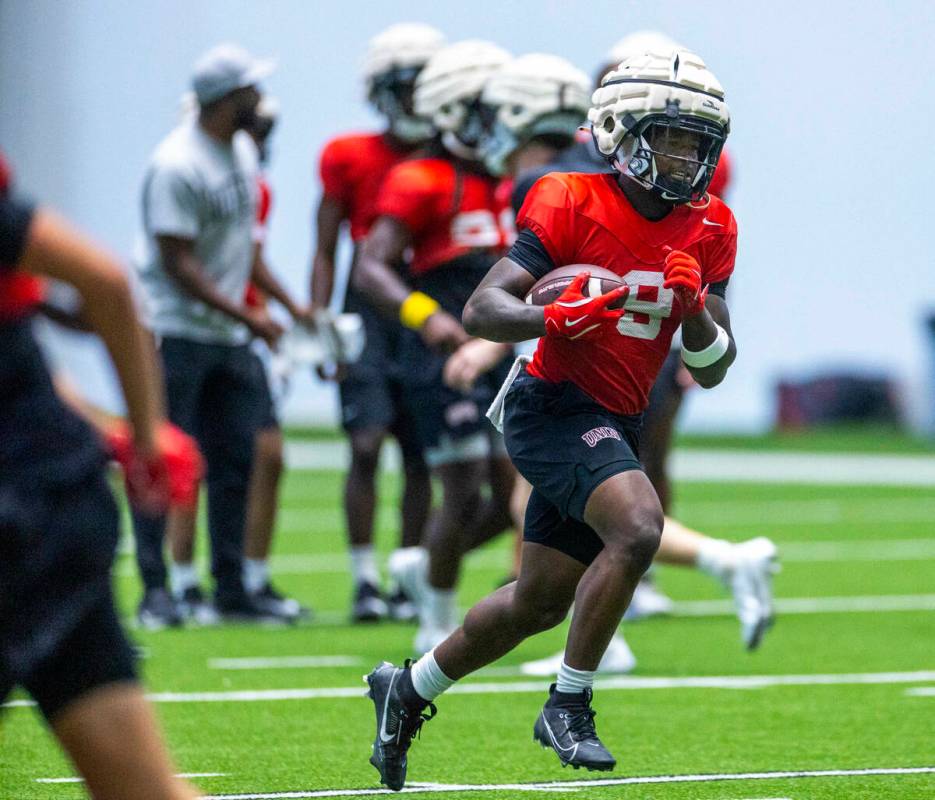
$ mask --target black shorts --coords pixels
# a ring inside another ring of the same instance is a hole
[[[339,386],[342,426],[349,433],[362,430],[404,430],[411,425],[404,403],[400,359],[404,339],[416,335],[397,322],[383,317],[369,302],[350,290],[345,304],[346,310],[361,315],[365,336],[365,347],[358,361],[348,366],[346,376]]]
[[[555,548],[586,564],[590,563],[603,546],[598,536],[584,521],[584,511],[591,493],[609,477],[626,471],[642,469],[638,456],[641,416],[614,415],[572,383],[553,384],[533,377],[524,372],[513,383],[504,401],[504,434],[507,450],[516,468],[533,487],[525,518],[524,539]]]
[[[136,680],[133,653],[116,617],[110,583],[110,570],[118,534],[118,512],[103,475],[99,473],[90,480],[66,489],[41,491],[4,484],[0,489],[0,701],[17,685],[23,686],[35,699],[48,720],[75,699],[98,686]]]
[[[492,370],[479,378],[470,392],[464,393],[444,385],[443,371],[448,355],[431,350],[419,338],[410,342],[405,359],[408,376],[405,382],[405,400],[414,418],[419,441],[425,451],[427,462],[432,466],[463,461],[486,459],[499,448],[499,436],[490,424],[485,415],[510,369],[513,359],[512,355],[506,357]]]

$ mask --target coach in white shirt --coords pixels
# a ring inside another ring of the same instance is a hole
[[[256,217],[258,156],[254,142],[245,131],[254,122],[260,95],[256,84],[272,72],[272,62],[259,61],[235,45],[224,44],[207,51],[196,64],[191,85],[198,103],[198,115],[182,122],[157,147],[145,176],[142,198],[144,236],[136,260],[147,320],[156,338],[165,371],[169,418],[199,441],[207,464],[208,521],[212,553],[211,566],[216,585],[215,606],[222,615],[248,617],[260,614],[243,589],[241,575],[245,503],[252,462],[254,437],[270,398],[261,365],[248,345],[254,335],[274,345],[283,330],[266,315],[246,307],[244,299],[254,260],[253,226]],[[179,623],[178,609],[165,591],[166,571],[162,552],[166,520],[136,518],[137,556],[146,591],[139,610],[140,622],[149,628]],[[173,588],[183,607],[196,616],[209,608],[202,597],[191,558],[194,516],[172,514]]]

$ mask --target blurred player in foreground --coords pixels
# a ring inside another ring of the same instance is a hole
[[[434,54],[417,79],[415,94],[416,111],[433,122],[440,135],[431,155],[394,166],[383,182],[376,205],[377,217],[367,237],[353,275],[354,283],[384,314],[411,329],[404,342],[406,400],[415,417],[420,442],[443,491],[441,508],[432,520],[426,538],[429,557],[427,580],[424,563],[412,561],[400,579],[419,599],[420,623],[414,649],[423,653],[445,638],[457,625],[456,588],[463,553],[510,526],[509,501],[515,473],[484,418],[484,411],[494,397],[500,379],[495,371],[478,381],[469,394],[446,387],[441,373],[449,354],[469,339],[460,322],[461,311],[476,286],[504,250],[505,240],[493,179],[484,171],[477,148],[485,123],[478,100],[485,81],[510,58],[506,52],[489,42],[470,40],[451,45]],[[394,267],[411,247],[412,258],[404,277]]]
[[[510,458],[534,487],[527,511],[519,578],[474,606],[459,629],[411,667],[378,666],[368,677],[378,727],[371,760],[385,784],[396,790],[404,784],[411,739],[435,710],[432,701],[457,680],[504,655],[529,636],[559,623],[575,603],[563,662],[534,728],[534,739],[555,751],[563,764],[598,770],[611,770],[617,762],[597,736],[591,704],[594,675],[639,580],[652,561],[662,533],[664,512],[636,456],[641,413],[676,330],[682,328],[684,361],[701,387],[720,384],[736,354],[723,293],[734,266],[737,227],[729,208],[706,192],[730,125],[721,85],[696,54],[678,50],[632,57],[605,78],[588,115],[597,146],[614,168],[614,174],[555,173],[537,182],[516,220],[520,233],[508,256],[496,264],[467,303],[463,319],[469,333],[503,343],[540,337],[535,357],[526,370],[518,360],[499,410]],[[563,265],[596,264],[622,277],[623,285],[597,298],[586,295],[588,272],[580,272],[557,300],[543,307],[523,302],[537,280]]]
[[[53,214],[10,195],[6,167],[0,159],[0,701],[18,684],[28,690],[95,799],[190,800],[196,794],[177,778],[161,740],[156,721],[138,683],[132,649],[119,624],[110,586],[110,570],[119,532],[118,513],[104,474],[105,455],[94,432],[59,400],[31,331],[31,317],[42,292],[36,275],[71,283],[80,294],[87,320],[104,341],[119,377],[133,428],[126,482],[132,503],[149,512],[163,512],[170,499],[171,479],[165,457],[160,374],[145,333],[137,320],[127,280],[120,267]]]
[[[365,295],[350,284],[345,303],[346,311],[362,315],[367,343],[360,361],[337,371],[343,426],[351,445],[351,462],[345,483],[344,504],[354,590],[352,621],[373,622],[388,616],[407,621],[416,617],[413,603],[397,585],[384,597],[373,545],[377,471],[383,442],[389,434],[397,440],[402,454],[403,487],[401,500],[400,546],[390,559],[391,574],[397,563],[421,557],[419,547],[430,511],[431,481],[415,432],[411,414],[403,401],[401,343],[405,331],[399,321],[384,318]],[[328,309],[334,288],[336,250],[341,227],[348,222],[355,250],[352,262],[358,261],[360,245],[373,222],[380,185],[389,170],[423,146],[435,133],[431,123],[414,115],[413,94],[416,77],[431,56],[444,44],[443,34],[428,25],[404,23],[391,26],[370,41],[364,63],[364,76],[368,100],[387,123],[381,133],[341,135],[328,142],[320,157],[320,173],[323,190],[317,212],[316,248],[312,265],[311,294],[314,309]]]

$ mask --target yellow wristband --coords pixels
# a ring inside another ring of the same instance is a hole
[[[414,330],[420,330],[428,318],[439,309],[439,303],[428,295],[418,291],[413,291],[402,303],[399,310],[399,318],[403,325]]]

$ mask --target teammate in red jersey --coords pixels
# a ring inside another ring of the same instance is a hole
[[[354,275],[355,284],[388,316],[399,319],[412,331],[405,341],[406,394],[427,459],[443,486],[442,506],[427,534],[428,564],[427,581],[422,563],[412,562],[399,577],[420,596],[420,627],[414,646],[422,653],[449,634],[456,624],[455,592],[462,553],[510,526],[509,500],[514,471],[486,424],[484,413],[503,375],[489,374],[468,393],[451,390],[442,380],[443,365],[451,352],[469,338],[458,320],[467,298],[506,247],[495,192],[497,182],[484,171],[476,148],[487,121],[478,100],[485,80],[508,60],[508,53],[491,43],[471,40],[448,46],[434,55],[416,81],[416,111],[433,121],[441,134],[434,155],[397,165],[386,177],[377,202],[377,218],[365,242]],[[393,268],[409,248],[413,253],[405,279]],[[491,487],[489,498],[483,498],[483,485]]]
[[[408,748],[425,718],[434,714],[433,700],[457,680],[504,655],[530,635],[559,623],[575,602],[564,662],[534,727],[534,739],[555,750],[563,764],[608,771],[617,763],[596,735],[590,697],[594,673],[639,580],[657,549],[663,524],[663,509],[637,458],[640,416],[675,329],[682,327],[684,360],[700,386],[713,387],[723,379],[736,354],[723,292],[733,269],[737,229],[729,208],[706,193],[730,124],[721,86],[696,54],[676,49],[668,54],[635,56],[605,77],[588,115],[597,146],[614,168],[613,174],[554,174],[540,180],[527,198],[517,221],[521,233],[509,254],[492,269],[466,305],[463,319],[468,332],[496,341],[518,341],[541,336],[532,365],[516,375],[502,402],[504,432],[511,459],[534,487],[527,511],[519,578],[471,608],[462,626],[411,668],[383,664],[367,677],[377,706],[378,733],[373,756],[394,789],[404,783]],[[582,272],[556,302],[541,308],[522,301],[538,278],[564,264],[597,264],[623,277],[626,285],[596,299],[582,294],[588,273]],[[609,306],[623,299],[625,307],[613,312]]]
[[[118,373],[133,427],[127,476],[134,504],[151,512],[163,510],[171,499],[170,475],[173,452],[163,421],[160,371],[135,312],[127,280],[121,268],[53,213],[33,206],[9,190],[9,171],[0,156],[0,703],[17,684],[27,689],[93,796],[102,800],[131,797],[159,800],[192,800],[195,795],[174,773],[154,716],[138,682],[132,649],[119,623],[112,595],[110,569],[119,533],[119,514],[106,482],[102,444],[89,427],[59,400],[32,332],[31,319],[41,298],[41,281],[47,277],[71,284],[80,294],[88,321],[105,343]]]
[[[415,614],[411,600],[396,587],[386,598],[380,590],[380,576],[374,554],[373,533],[376,504],[376,475],[382,443],[389,433],[395,437],[402,451],[404,482],[401,501],[400,549],[391,556],[391,572],[394,562],[416,556],[429,514],[431,488],[428,471],[417,441],[411,416],[403,403],[399,354],[403,332],[400,323],[383,318],[362,294],[349,285],[344,308],[362,315],[367,343],[360,361],[337,371],[343,424],[351,445],[351,462],[345,483],[344,504],[354,586],[354,600],[351,616],[354,621],[375,621],[389,615],[396,619],[411,620]],[[323,190],[317,213],[317,243],[312,266],[311,289],[313,308],[324,309],[330,304],[334,286],[336,249],[341,227],[347,223],[356,248],[366,235],[374,218],[379,187],[388,170],[420,148],[434,134],[431,124],[415,116],[412,106],[414,80],[430,56],[442,46],[445,37],[437,30],[422,24],[395,24],[371,40],[365,60],[364,74],[369,101],[386,120],[386,129],[381,133],[343,135],[330,141],[321,154],[320,173]]]

